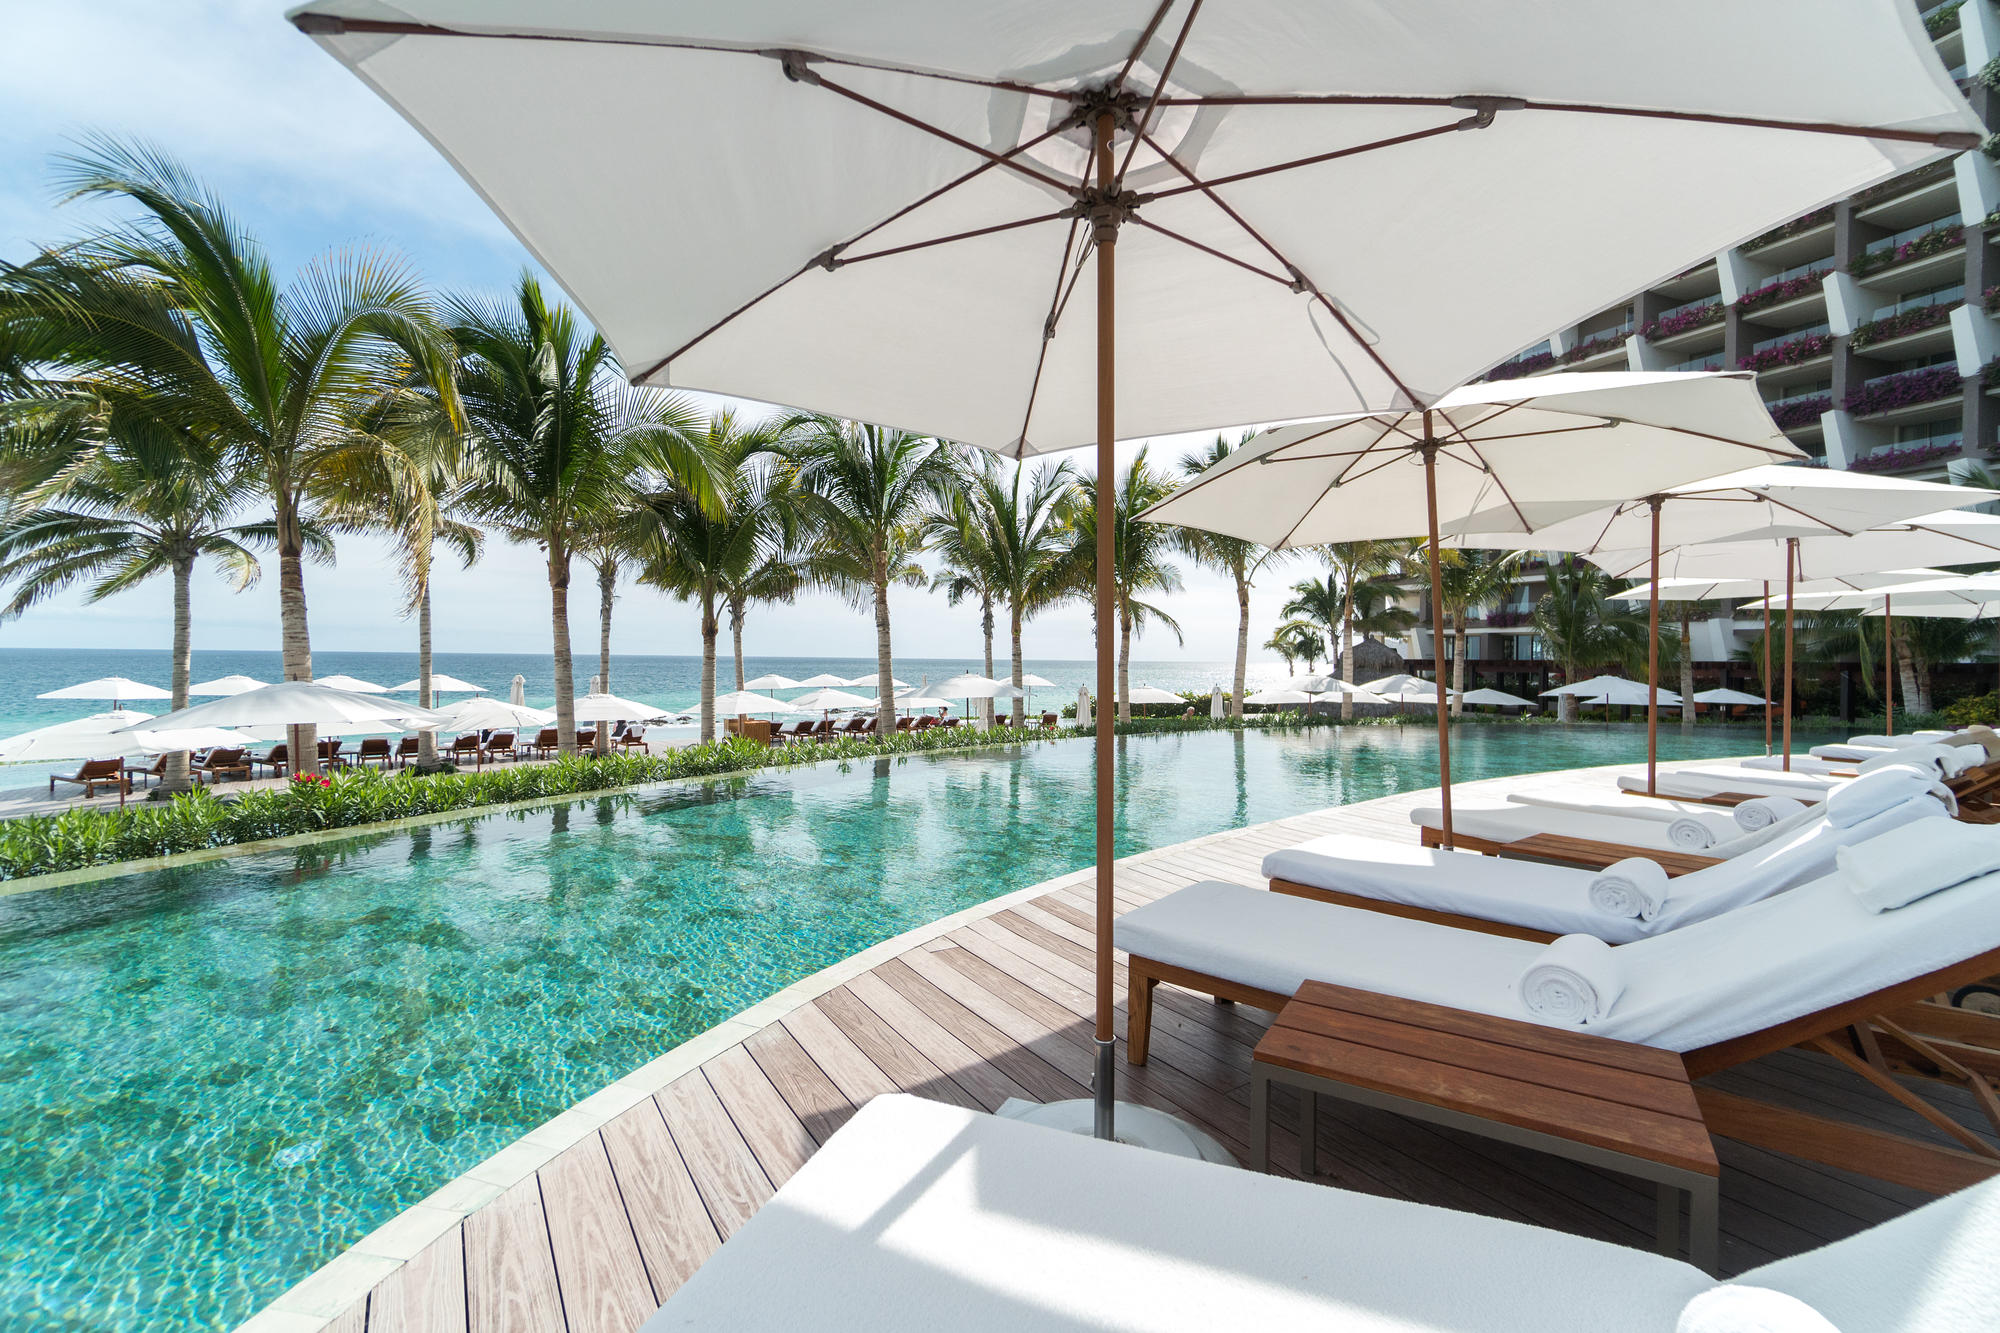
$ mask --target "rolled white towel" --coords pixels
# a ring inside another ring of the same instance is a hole
[[[1692,1298],[1679,1314],[1673,1333],[1839,1333],[1838,1329],[1813,1307],[1791,1295],[1768,1288],[1745,1285],[1724,1284],[1709,1289]]]
[[[1768,827],[1803,811],[1807,808],[1803,803],[1788,797],[1766,796],[1739,803],[1732,810],[1732,815],[1738,826],[1747,832],[1754,832]]]
[[[1953,804],[1949,790],[1940,782],[1935,764],[1918,762],[1883,766],[1866,772],[1833,788],[1823,804],[1828,823],[1837,828],[1850,827],[1923,793],[1941,794],[1948,806]]]
[[[1594,936],[1573,934],[1562,936],[1545,947],[1517,982],[1523,1006],[1536,1018],[1549,1023],[1585,1027],[1607,1015],[1625,987],[1621,964],[1611,946]]]
[[[1650,921],[1657,915],[1666,897],[1669,880],[1663,868],[1649,858],[1633,857],[1618,861],[1598,872],[1589,883],[1588,896],[1593,908],[1615,917]]]
[[[1892,767],[1917,767],[1927,770],[1937,777],[1952,778],[1983,762],[1985,758],[1984,748],[1979,746],[1949,746],[1938,743],[1925,743],[1886,752],[1859,765],[1857,773],[1865,774]]]
[[[1838,849],[1835,856],[1837,870],[1861,905],[1876,913],[1893,910],[1963,882],[2000,869],[2000,827],[1968,824],[1941,817],[1919,818],[1864,841]]]
[[[1701,850],[1713,846],[1717,840],[1710,826],[1700,820],[1685,816],[1675,818],[1669,825],[1667,832],[1669,840],[1673,845],[1691,850]]]

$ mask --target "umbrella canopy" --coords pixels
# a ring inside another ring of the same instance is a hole
[[[509,688],[509,702],[516,705],[525,705],[525,677],[517,673],[511,680]]]
[[[714,702],[714,712],[718,716],[776,713],[795,711],[797,705],[749,691],[736,691],[718,695]],[[622,716],[639,716],[644,714],[627,713]],[[866,700],[871,705],[875,700]]]
[[[196,727],[165,730],[139,729],[122,732],[118,739],[129,742],[124,749],[150,754],[171,753],[223,747],[242,747],[253,738],[229,729],[213,727]]]
[[[332,688],[321,682],[282,682],[160,716],[149,729],[203,727],[307,726],[336,728],[351,724],[384,724],[430,725],[437,721],[437,715],[414,705]]]
[[[803,683],[775,673],[769,673],[748,681],[745,685],[745,690],[771,690],[778,689],[787,690],[801,687]]]
[[[187,691],[191,697],[226,697],[263,687],[266,683],[243,674],[230,674],[208,681],[190,685]]]
[[[1911,567],[2000,562],[2000,515],[1953,510],[1922,515],[1899,523],[1886,524],[1847,537],[1827,536],[1788,540],[1722,541],[1662,550],[1660,565],[1662,577],[1753,579],[1782,583],[1787,579],[1787,547],[1794,548],[1791,575],[1795,584],[1843,575]],[[1643,578],[1651,564],[1650,552],[1642,548],[1587,552],[1584,557],[1617,578]]]
[[[489,698],[470,698],[438,710],[441,728],[451,728],[459,730],[479,730],[517,728],[539,728],[555,725],[555,715],[552,711],[537,709]]]
[[[1696,703],[1725,706],[1730,705],[1767,706],[1769,701],[1760,696],[1728,688],[1717,688],[1695,694],[1693,698]]]
[[[668,710],[601,692],[590,692],[576,700],[576,721],[601,723],[619,720],[637,720],[666,715]]]
[[[1055,688],[1055,683],[1033,673],[1024,673],[1019,684],[1029,689],[1042,688]]]
[[[1247,705],[1264,706],[1298,706],[1311,704],[1315,697],[1302,691],[1282,686],[1278,686],[1248,695],[1244,701]]]
[[[1463,695],[1462,702],[1468,705],[1474,705],[1504,707],[1535,707],[1534,701],[1516,696],[1500,690],[1488,688],[1481,688],[1467,692]]]
[[[1358,688],[1383,696],[1434,697],[1438,689],[1434,682],[1406,673],[1398,673],[1365,683]],[[1454,693],[1447,686],[1445,693],[1448,699]]]
[[[0,761],[58,761],[116,757],[138,748],[137,743],[117,733],[146,721],[152,716],[140,711],[119,709],[36,729],[0,740]]]
[[[801,710],[819,710],[824,712],[837,709],[873,707],[876,700],[830,688],[822,688],[788,701],[790,708]]]
[[[382,694],[392,692],[387,688],[374,683],[347,675],[337,673],[332,675],[316,678],[314,682],[331,689],[363,694]]]
[[[1653,694],[1646,683],[1624,677],[1601,675],[1541,692],[1542,697],[1573,695],[1584,702],[1614,705],[1645,705]],[[1680,703],[1680,695],[1661,688],[1657,693],[1661,702],[1673,705]]]
[[[999,681],[974,674],[967,673],[948,678],[931,688],[933,694],[954,699],[982,699],[996,697],[1001,685]]]
[[[1430,0],[1418,22],[1344,5],[1293,7],[1278,26],[1263,8],[1182,0],[1020,1],[1005,16],[917,0],[848,5],[495,1],[469,11],[457,0],[317,0],[291,19],[420,128],[569,291],[637,381],[735,394],[900,427],[1016,455],[1095,444],[1099,512],[1111,511],[1116,439],[1425,403],[1516,348],[1784,219],[1985,137],[1913,10],[1872,0],[1816,0],[1812,61],[1769,61],[1798,34],[1802,6],[1719,0],[1596,8],[1584,24],[1566,9]],[[1096,1132],[1113,1135],[1112,730],[1100,716],[1097,791]],[[1587,210],[1593,224],[1557,267],[1519,263]],[[1111,623],[1109,523],[1099,525],[1097,623]],[[1411,208],[1414,193],[1478,201],[1475,227],[1460,208]],[[1097,695],[1112,697],[1105,644],[1099,643]]]
[[[849,686],[879,688],[879,673],[870,673],[845,682]],[[897,679],[892,676],[890,682],[892,689],[902,689],[907,688],[907,683]]]
[[[828,673],[821,673],[795,683],[798,688],[838,688],[856,683]]]
[[[1769,580],[1692,577],[1664,578],[1608,595],[1617,600],[1648,601],[1655,597],[1662,602],[1722,600],[1745,598],[1763,598],[1769,595]],[[1908,570],[1860,571],[1797,584],[1795,594],[1840,593],[1921,579],[1948,577],[1943,570],[1917,568]]]
[[[1128,696],[1128,703],[1157,705],[1164,704],[1183,704],[1188,702],[1179,695],[1153,687],[1147,684],[1142,684],[1131,689]]]
[[[115,705],[122,700],[168,700],[173,697],[169,691],[121,677],[114,676],[96,679],[38,694],[37,698],[48,699],[111,700]]]
[[[895,701],[899,709],[912,712],[948,709],[951,705],[949,700],[927,695],[913,693],[908,695],[898,696]]]
[[[432,680],[432,693],[463,693],[480,694],[486,692],[484,688],[445,674],[433,673]],[[398,685],[388,688],[387,692],[394,693],[416,692],[421,688],[420,679],[414,678]]]

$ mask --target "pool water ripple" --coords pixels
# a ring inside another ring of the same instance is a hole
[[[787,984],[901,931],[1087,864],[1091,849],[1091,745],[1067,742],[1018,750],[868,762],[588,800],[123,877],[0,900],[0,1326],[17,1330],[227,1328],[405,1207],[585,1096]],[[1135,738],[1120,742],[1121,855],[1287,815],[1435,784],[1434,739],[1426,727]],[[1453,751],[1463,779],[1641,758],[1644,736],[1629,728],[1465,727]],[[1673,756],[1743,752],[1747,733],[1666,733],[1662,749]]]

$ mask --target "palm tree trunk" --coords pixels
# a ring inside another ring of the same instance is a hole
[[[612,618],[618,567],[615,559],[607,559],[597,564],[600,599],[600,641],[599,645],[600,687],[607,694],[611,693],[610,652]],[[601,722],[597,727],[594,748],[597,755],[604,756],[610,753],[610,726]]]
[[[700,741],[710,741],[715,735],[716,665],[719,630],[713,589],[705,588],[702,595],[700,631],[702,642],[702,661],[700,691]]]
[[[576,751],[576,719],[572,648],[571,644],[567,600],[570,578],[570,556],[560,539],[549,542],[547,567],[551,596],[552,634],[558,740],[558,753],[572,756]]]
[[[275,516],[276,540],[280,561],[280,603],[282,668],[286,681],[311,681],[312,673],[309,631],[302,565],[303,539],[293,494],[281,486]],[[287,752],[293,774],[318,774],[316,726],[307,725],[287,727]]]
[[[893,673],[887,568],[885,556],[878,552],[873,561],[873,595],[877,640],[878,736],[887,737],[894,732],[896,724],[895,690]]]
[[[1909,713],[1920,714],[1930,712],[1928,669],[1927,664],[1919,664],[1906,632],[1896,637],[1895,649],[1904,709]]]
[[[1679,691],[1682,697],[1681,716],[1683,729],[1691,729],[1695,724],[1697,706],[1693,698],[1695,691],[1694,659],[1692,648],[1692,628],[1691,603],[1683,601],[1680,605],[1679,628],[1680,633],[1679,670]]]
[[[992,598],[989,593],[982,593],[982,628],[984,644],[984,674],[988,680],[993,679],[994,659],[994,615]],[[980,702],[980,720],[983,728],[991,729],[994,723],[994,702],[990,697]]]
[[[419,706],[427,709],[433,707],[434,695],[433,687],[432,608],[430,581],[425,577],[419,596],[418,620],[419,636]],[[417,765],[420,770],[437,766],[436,730],[419,730],[418,735]]]
[[[1450,703],[1450,712],[1453,717],[1462,717],[1464,707],[1463,696],[1467,682],[1467,659],[1469,652],[1469,618],[1465,609],[1461,608],[1455,616],[1452,675],[1452,688],[1456,696]]]
[[[733,644],[735,689],[740,692],[745,688],[746,677],[743,644],[743,631],[747,608],[746,599],[739,595],[732,595],[728,600],[730,622]]]
[[[172,565],[174,620],[171,692],[171,708],[176,711],[188,707],[188,691],[191,679],[191,581],[194,555],[175,556]],[[159,789],[168,794],[187,792],[191,787],[188,751],[168,754]]]
[[[1131,720],[1129,669],[1129,657],[1132,627],[1132,616],[1128,607],[1121,605],[1118,610],[1119,632],[1117,691],[1118,722],[1124,723]]]
[[[1239,619],[1233,688],[1230,709],[1231,715],[1240,721],[1244,715],[1244,699],[1247,688],[1247,661],[1251,625],[1250,580],[1239,570],[1235,577],[1239,614]]]
[[[1023,618],[1018,601],[1010,603],[1011,680],[1016,687],[1021,687],[1024,675],[1023,648]],[[1012,724],[1017,727],[1022,726],[1026,719],[1026,707],[1025,698],[1017,696],[1012,703],[1011,714]]]

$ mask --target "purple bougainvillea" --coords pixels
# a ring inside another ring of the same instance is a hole
[[[1745,294],[1738,299],[1737,306],[1746,314],[1795,299],[1818,289],[1827,269],[1814,269],[1807,273],[1780,281],[1768,283]]]
[[[1856,328],[1851,336],[1851,344],[1857,348],[1899,337],[1948,322],[1951,312],[1960,302],[1915,308],[1866,323]]]
[[[1698,328],[1723,318],[1724,308],[1719,299],[1703,306],[1681,310],[1644,325],[1638,330],[1642,337],[1652,340],[1670,337]]]
[[[1782,429],[1791,429],[1817,422],[1823,413],[1832,408],[1832,399],[1830,393],[1790,401],[1775,405],[1770,409],[1773,420]]]
[[[1849,272],[1859,277],[1908,261],[1938,254],[1964,243],[1963,225],[1954,223],[1943,227],[1936,228],[1894,248],[1862,253],[1849,263]]]
[[[1833,215],[1833,208],[1829,205],[1764,233],[1743,244],[1742,249],[1748,251],[1812,230],[1830,221]]]
[[[1552,352],[1544,351],[1497,366],[1485,376],[1488,381],[1510,380],[1531,374],[1555,364],[1556,358]]]
[[[1760,372],[1779,367],[1799,364],[1827,354],[1833,345],[1832,334],[1812,334],[1754,351],[1739,359],[1739,368]]]
[[[1852,461],[1849,465],[1850,471],[1877,472],[1898,471],[1962,455],[1963,444],[1941,444],[1883,450]]]
[[[1845,409],[1858,415],[1868,415],[1934,401],[1960,391],[1963,380],[1954,366],[1938,365],[1887,377],[1865,384],[1849,395],[1843,404]]]

